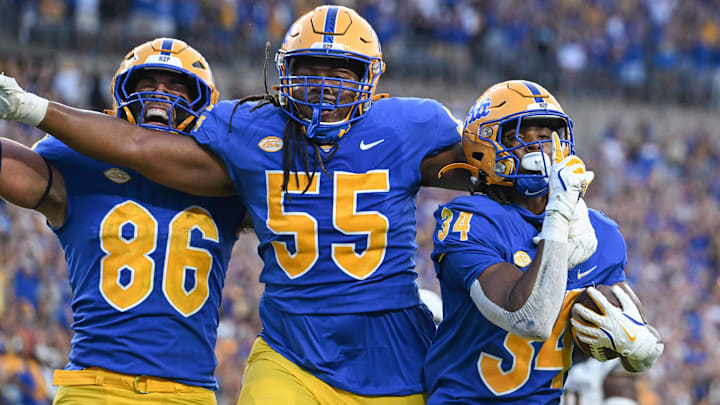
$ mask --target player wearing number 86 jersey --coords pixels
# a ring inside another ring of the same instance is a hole
[[[55,370],[54,384],[59,386],[55,404],[156,403],[216,403],[214,392],[219,387],[213,373],[217,363],[214,353],[223,283],[232,248],[242,224],[245,209],[237,197],[199,197],[177,191],[153,182],[130,168],[98,162],[74,151],[55,138],[47,136],[31,149],[6,139],[2,139],[2,170],[0,174],[0,195],[17,205],[35,209],[45,215],[64,249],[72,292],[73,327],[72,349],[65,370]],[[121,64],[113,82],[114,108],[111,113],[139,126],[153,129],[150,134],[172,133],[173,139],[183,138],[198,117],[218,96],[209,67],[203,56],[182,41],[164,38],[145,43],[132,50]],[[125,139],[126,133],[112,133],[116,137]]]
[[[33,148],[63,174],[67,191],[68,208],[65,223],[54,229],[65,252],[73,297],[74,333],[68,369],[75,370],[95,366],[126,374],[155,376],[213,390],[218,388],[213,374],[216,364],[214,351],[222,288],[231,250],[241,226],[244,209],[237,198],[206,198],[188,195],[150,181],[133,170],[101,163],[75,152],[49,135]]]

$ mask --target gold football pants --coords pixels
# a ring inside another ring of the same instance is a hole
[[[415,394],[407,396],[366,396],[355,394],[335,388],[304,370],[272,349],[262,338],[258,337],[255,341],[252,348],[243,380],[243,386],[237,404],[242,405],[393,405],[423,405],[426,401],[425,394]]]
[[[53,384],[59,386],[52,405],[131,405],[135,404],[154,405],[182,405],[186,404],[209,405],[217,405],[214,392],[205,388],[187,385],[155,377],[126,375],[95,367],[82,370],[55,370],[53,377]]]

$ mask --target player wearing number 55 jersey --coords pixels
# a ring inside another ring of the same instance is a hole
[[[280,97],[265,95],[262,102],[218,102],[192,135],[216,153],[224,162],[251,215],[260,244],[259,252],[265,262],[260,281],[267,285],[259,308],[264,327],[250,355],[239,404],[319,403],[398,404],[424,404],[420,370],[434,327],[431,315],[419,302],[413,258],[415,250],[415,199],[419,186],[437,184],[437,161],[454,161],[459,139],[459,124],[440,103],[426,99],[381,98],[374,95],[375,84],[384,67],[376,37],[370,26],[351,9],[326,5],[306,14],[292,25],[276,57],[280,78]]]
[[[434,328],[432,319],[424,310],[420,310],[413,257],[415,249],[415,197],[422,180],[418,169],[424,159],[455,143],[458,138],[456,124],[439,104],[434,101],[390,98],[379,100],[333,149],[318,148],[324,168],[313,176],[292,170],[284,192],[283,153],[277,145],[287,141],[276,136],[285,130],[287,118],[280,109],[268,104],[253,111],[254,103],[240,105],[233,116],[232,133],[227,130],[234,103],[221,101],[207,115],[194,136],[213,150],[225,161],[251,215],[260,244],[258,250],[264,261],[260,281],[267,285],[259,307],[264,329],[257,345],[267,343],[272,349],[334,387],[367,395],[406,395],[420,392],[419,368]],[[249,392],[253,391],[253,354],[246,378]],[[304,145],[294,158],[301,161],[303,153],[314,153],[311,145]],[[415,120],[399,120],[395,118],[416,114]],[[397,335],[405,335],[403,339],[392,339]]]
[[[0,175],[0,195],[21,206],[33,208],[46,215],[65,252],[72,291],[73,329],[72,349],[66,369],[55,371],[54,384],[60,386],[55,399],[56,404],[155,403],[215,403],[214,390],[218,389],[214,374],[216,360],[214,354],[222,287],[227,266],[245,211],[239,199],[231,197],[214,198],[189,195],[152,182],[133,170],[120,166],[105,164],[77,153],[49,135],[37,144],[33,151],[6,139],[2,139],[2,165]],[[115,101],[113,114],[144,127],[185,136],[198,117],[217,97],[209,67],[201,55],[182,41],[170,39],[158,39],[139,46],[128,54],[113,81]],[[122,140],[124,133],[112,133]]]
[[[352,9],[338,6],[321,6],[303,15],[291,26],[275,59],[280,75],[279,93],[220,103],[201,117],[192,134],[195,139],[155,135],[112,119],[65,107],[24,92],[10,79],[0,77],[0,116],[36,124],[80,151],[98,159],[125,164],[156,181],[187,192],[218,195],[237,192],[248,209],[260,242],[259,253],[265,262],[260,280],[267,285],[259,308],[264,328],[250,353],[239,404],[424,404],[421,366],[435,328],[429,311],[420,302],[414,274],[415,200],[420,186],[468,187],[468,176],[462,172],[452,181],[438,181],[439,168],[462,157],[460,125],[440,103],[427,99],[382,98],[374,90],[384,67],[379,43],[372,27]],[[107,132],[127,130],[129,143],[119,142]]]
[[[435,211],[437,225],[433,257],[442,292],[444,316],[427,357],[424,370],[426,388],[430,394],[428,404],[540,404],[559,403],[566,374],[571,365],[572,338],[567,329],[573,302],[583,288],[597,284],[625,285],[624,267],[626,263],[625,243],[615,223],[600,212],[588,209],[581,197],[594,175],[586,170],[583,162],[575,155],[572,125],[555,98],[539,85],[526,81],[509,81],[492,86],[478,99],[466,118],[462,142],[469,163],[448,166],[470,170],[479,194],[457,198]],[[638,339],[628,345],[628,362],[638,371],[651,365],[663,350],[654,337],[640,344],[640,335],[649,329],[638,321],[632,332]]]

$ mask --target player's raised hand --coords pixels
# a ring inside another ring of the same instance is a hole
[[[573,217],[578,200],[583,196],[588,186],[594,178],[594,172],[586,170],[584,162],[578,157],[574,155],[565,156],[565,151],[558,136],[557,132],[553,132],[552,139],[552,164],[549,176],[549,195],[548,202],[546,206],[546,215],[556,212],[563,216],[566,220],[571,221]]]
[[[663,350],[663,344],[644,322],[636,305],[626,292],[620,286],[613,286],[612,290],[623,308],[619,308],[608,301],[602,293],[593,287],[586,289],[602,313],[597,313],[580,304],[573,305],[571,322],[577,333],[577,339],[583,342],[599,348],[606,347],[618,352],[624,357],[651,364],[659,357]]]
[[[33,94],[27,92],[19,86],[14,78],[0,74],[0,118],[7,120],[17,120],[36,127],[44,118],[47,111],[48,100]]]

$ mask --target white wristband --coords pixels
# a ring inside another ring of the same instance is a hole
[[[542,239],[555,241],[563,243],[567,243],[569,230],[569,222],[564,215],[556,211],[546,211],[546,212],[541,231]]]
[[[18,107],[17,120],[32,126],[38,126],[46,116],[48,105],[48,100],[31,93],[25,92],[20,99],[20,104]]]
[[[15,79],[0,73],[0,118],[7,120],[16,120],[34,126],[39,125],[46,116],[48,105],[48,100],[23,90],[17,83]]]

